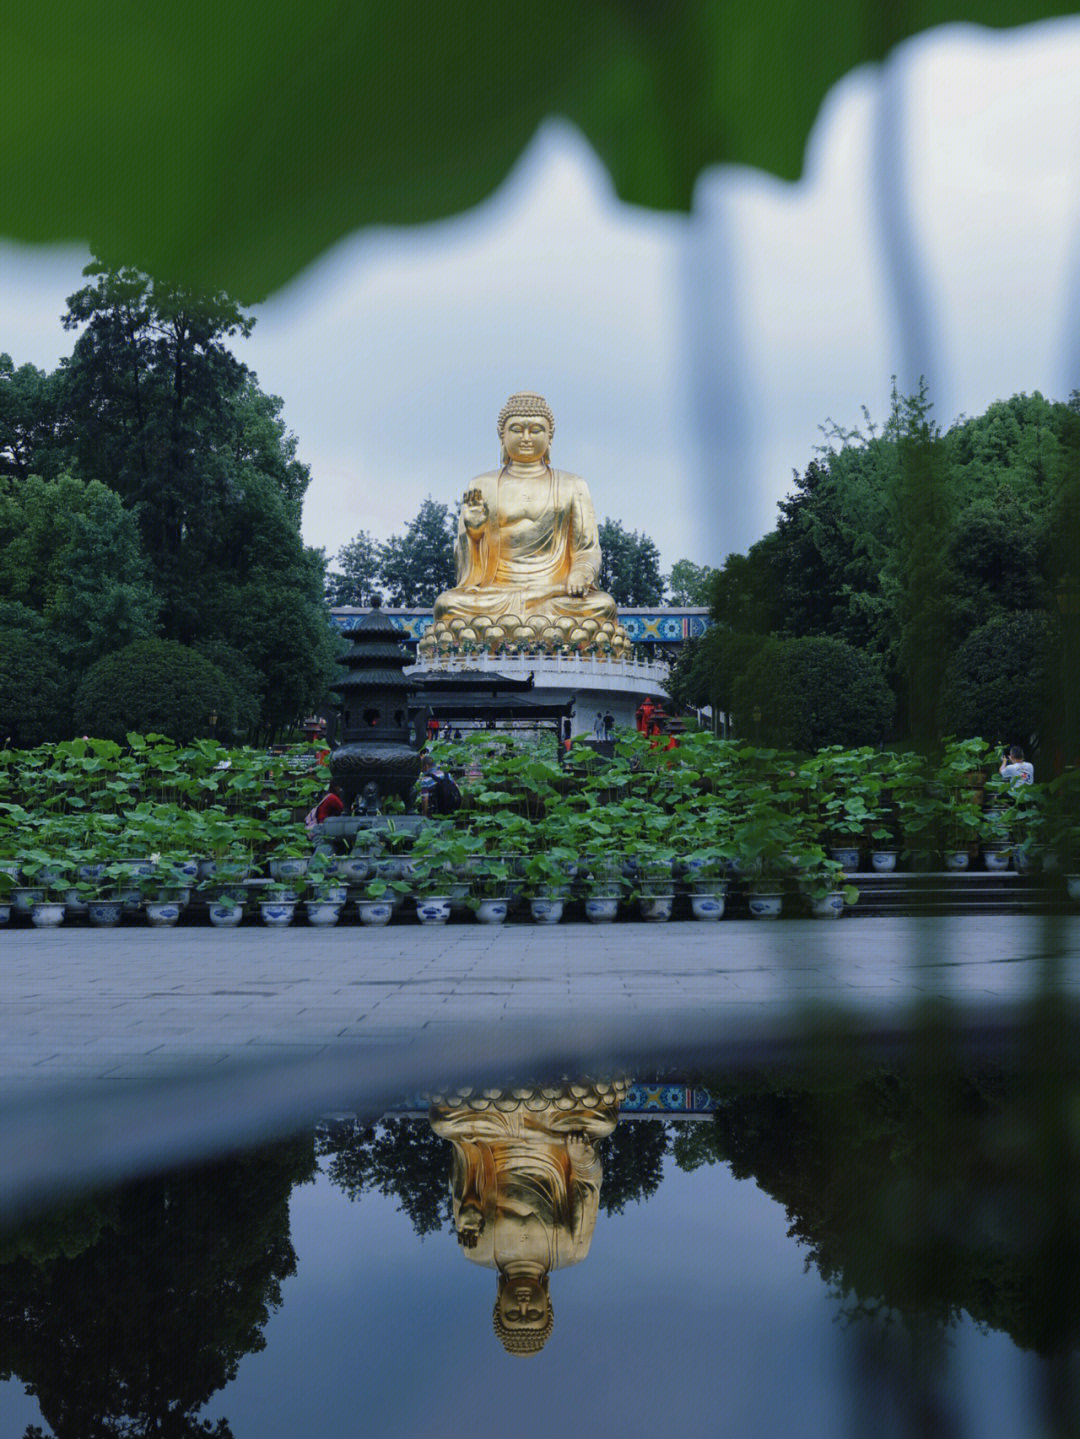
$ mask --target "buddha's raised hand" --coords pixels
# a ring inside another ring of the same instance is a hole
[[[465,492],[463,499],[463,517],[466,525],[471,528],[481,527],[487,520],[489,512],[481,490],[477,487]]]

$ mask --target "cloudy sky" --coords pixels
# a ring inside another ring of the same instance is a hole
[[[256,331],[237,351],[277,395],[313,474],[305,514],[305,538],[333,552],[363,527],[382,538],[406,523],[427,494],[455,504],[473,475],[497,463],[495,417],[507,393],[526,387],[545,392],[556,414],[555,463],[587,477],[598,510],[654,537],[668,566],[681,556],[715,564],[769,530],[793,471],[811,460],[823,421],[857,425],[864,404],[879,421],[887,412],[891,375],[928,374],[941,423],[1024,389],[1064,398],[1080,379],[1080,21],[1070,19],[1006,33],[950,26],[901,47],[887,67],[861,68],[830,93],[812,136],[804,180],[792,186],[746,169],[722,168],[702,175],[692,217],[658,215],[616,203],[604,170],[577,132],[557,121],[545,126],[499,193],[474,212],[430,227],[358,233],[257,310]],[[87,256],[75,248],[37,251],[0,245],[0,351],[50,369],[71,346],[58,320]]]

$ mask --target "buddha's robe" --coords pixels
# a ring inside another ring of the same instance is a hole
[[[545,1273],[580,1262],[587,1255],[596,1220],[603,1168],[594,1148],[596,1140],[614,1129],[616,1108],[560,1110],[553,1106],[538,1113],[522,1107],[509,1113],[433,1106],[428,1117],[435,1132],[452,1143],[454,1151],[451,1190],[455,1226],[462,1232],[466,1215],[484,1221],[475,1247],[463,1250],[469,1260],[509,1275],[516,1272]],[[586,1157],[573,1161],[566,1147],[566,1137],[572,1133],[586,1133],[590,1142]]]
[[[474,529],[466,524],[464,512],[459,516],[456,555],[456,587],[438,596],[434,611],[435,624],[482,617],[494,624],[524,624],[536,617],[617,623],[617,608],[611,596],[595,588],[601,562],[598,527],[588,487],[580,477],[553,469],[522,475],[513,464],[477,477],[469,488],[479,490],[488,510],[485,522]],[[581,597],[566,593],[571,574],[585,579],[589,587]]]

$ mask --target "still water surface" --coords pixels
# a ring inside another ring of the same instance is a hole
[[[507,1431],[521,1439],[560,1434],[1031,1434],[1049,1366],[1037,1353],[1070,1346],[1074,1315],[1045,1260],[1049,1244],[1068,1270],[1073,1250],[1059,1243],[1075,1203],[1060,1163],[1039,1171],[1041,1148],[1030,1148],[1033,1092],[1029,1077],[986,1066],[941,1076],[872,1067],[808,1078],[770,1072],[708,1077],[716,1112],[695,1119],[627,1114],[625,1087],[605,1080],[502,1092],[498,1105],[478,1095],[438,1095],[429,1111],[400,1112],[371,1127],[341,1115],[287,1141],[189,1172],[155,1177],[77,1203],[3,1238],[0,1259],[0,1434],[82,1439],[153,1434],[272,1439],[299,1436],[448,1436]],[[492,1313],[501,1286],[506,1295],[498,1325]]]

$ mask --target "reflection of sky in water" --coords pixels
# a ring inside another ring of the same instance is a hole
[[[599,1215],[588,1259],[551,1277],[556,1329],[542,1354],[524,1361],[504,1355],[490,1327],[496,1276],[467,1263],[447,1232],[419,1241],[393,1201],[373,1194],[352,1206],[324,1181],[293,1191],[292,1220],[299,1275],[286,1283],[284,1308],[267,1328],[267,1350],[244,1360],[236,1383],[204,1413],[229,1416],[237,1435],[352,1434],[359,1429],[410,1439],[491,1431],[506,1425],[520,1439],[546,1439],[553,1431],[631,1436],[661,1433],[764,1435],[833,1432],[846,1403],[847,1379],[834,1303],[816,1272],[804,1273],[804,1253],[787,1237],[784,1211],[750,1182],[735,1182],[726,1167],[711,1166],[686,1175],[669,1160],[658,1192],[619,1215]],[[966,1324],[958,1357],[971,1362],[962,1387],[973,1432],[1010,1433],[1025,1433],[1018,1353],[1004,1335],[981,1336]]]
[[[816,1272],[804,1273],[804,1252],[788,1238],[784,1210],[750,1182],[736,1182],[724,1165],[683,1173],[668,1159],[659,1191],[619,1215],[600,1214],[587,1260],[551,1276],[556,1329],[542,1355],[523,1361],[505,1356],[490,1328],[496,1276],[467,1263],[450,1233],[418,1239],[394,1200],[372,1193],[353,1205],[323,1177],[292,1192],[291,1225],[298,1274],[283,1285],[283,1307],[266,1325],[266,1350],[243,1358],[236,1381],[210,1401],[200,1417],[228,1417],[237,1439],[275,1439],[310,1434],[326,1439],[370,1433],[413,1439],[508,1430],[521,1439],[539,1439],[552,1433],[634,1436],[659,1433],[764,1435],[839,1432],[848,1418],[850,1375],[835,1306]],[[1023,1435],[1029,1423],[1026,1361],[1003,1334],[979,1335],[968,1321],[955,1332],[958,1383],[970,1432]],[[36,1405],[10,1383],[0,1389],[0,1433],[15,1434],[36,1418]]]

